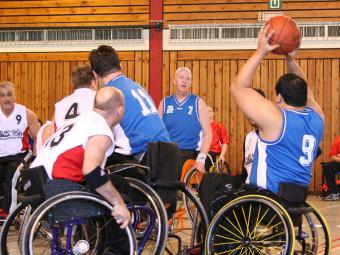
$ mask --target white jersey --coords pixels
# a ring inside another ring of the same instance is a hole
[[[250,174],[254,157],[254,155],[256,147],[258,140],[258,136],[255,130],[249,132],[246,136],[244,147],[245,152],[244,155],[244,166],[248,174],[246,181],[246,183],[250,184],[249,183]]]
[[[19,104],[15,104],[13,111],[7,118],[0,108],[0,157],[15,155],[23,152],[29,149],[28,133],[27,110],[25,106]]]
[[[82,169],[85,147],[87,144],[89,138],[96,135],[104,135],[109,137],[112,141],[112,145],[107,151],[105,156],[107,157],[113,153],[114,143],[112,132],[104,118],[96,112],[92,111],[81,115],[72,122],[62,127],[55,132],[44,145],[38,154],[31,167],[44,166],[50,179],[56,178],[57,179],[64,179],[76,182],[83,182],[84,180]]]
[[[45,128],[53,124],[52,123],[52,122],[48,120],[40,127],[40,129],[38,131],[36,141],[36,152],[38,153],[42,147],[43,146],[42,139],[43,132]]]
[[[131,147],[129,141],[129,140],[125,134],[124,131],[120,125],[121,124],[117,124],[112,130],[114,137],[115,143],[115,147],[114,152],[124,155],[131,155]]]
[[[96,93],[97,92],[93,90],[88,88],[79,88],[74,91],[71,95],[65,97],[55,104],[55,110],[54,119],[56,127],[55,128],[57,129],[66,124],[70,122],[79,115],[93,110],[93,106],[94,100]]]

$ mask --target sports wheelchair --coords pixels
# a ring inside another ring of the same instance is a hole
[[[28,188],[27,192],[18,196],[19,203],[13,212],[9,216],[2,227],[0,237],[1,247],[1,254],[11,254],[15,251],[9,249],[11,246],[16,252],[20,251],[23,254],[109,254],[108,247],[112,246],[112,239],[110,236],[116,230],[120,231],[118,225],[112,220],[111,211],[113,210],[112,206],[97,195],[89,192],[84,186],[65,180],[46,180],[41,171],[34,169],[24,170],[28,178],[23,184],[34,188]],[[134,232],[133,226],[129,225],[120,235],[125,236],[124,239],[127,247],[125,254],[137,254],[137,243]],[[135,209],[133,205],[127,205],[133,214]],[[16,240],[11,239],[15,236]]]
[[[283,255],[300,254],[306,255],[319,254],[330,255],[330,236],[327,224],[320,213],[306,200],[308,188],[289,183],[280,183],[278,195],[262,189],[252,187],[245,185],[238,189],[227,189],[217,195],[215,201],[210,205],[212,210],[215,215],[208,229],[205,247],[207,255],[214,254],[279,254]]]
[[[23,194],[18,197],[19,203],[15,210],[11,213],[4,224],[0,236],[1,248],[1,254],[11,254],[9,247],[13,247],[16,251],[21,250],[23,254],[34,254],[38,252],[44,254],[77,254],[72,250],[77,250],[78,246],[84,247],[85,251],[79,254],[105,254],[105,250],[109,245],[110,228],[116,225],[110,214],[111,206],[100,197],[88,191],[84,186],[64,180],[47,180],[45,188],[41,191],[30,194]],[[130,178],[126,178],[131,188],[138,191],[143,196],[140,201],[126,199],[127,205],[132,214],[133,224],[126,230],[130,254],[134,254],[135,250],[139,253],[147,254],[146,249],[152,254],[162,254],[167,236],[167,224],[165,208],[156,192],[143,182]],[[30,181],[32,186],[37,186],[44,181],[35,176]],[[135,243],[135,234],[138,238],[138,249]],[[26,176],[32,174],[25,171]],[[49,198],[44,202],[45,198]]]

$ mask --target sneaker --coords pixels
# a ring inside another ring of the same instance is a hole
[[[327,197],[322,198],[322,200],[327,201],[334,201],[339,200],[339,193],[332,193],[326,196]]]

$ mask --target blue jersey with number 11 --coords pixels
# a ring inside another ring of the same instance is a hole
[[[131,149],[131,154],[146,152],[148,143],[157,141],[170,142],[169,136],[152,99],[144,89],[140,85],[124,76],[125,75],[119,75],[109,82],[107,85],[119,89],[123,94],[125,98],[125,111],[124,116],[120,123],[121,126],[127,138],[128,138]]]

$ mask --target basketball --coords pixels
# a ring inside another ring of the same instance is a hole
[[[283,15],[278,15],[280,16],[275,16],[269,19],[266,23],[269,27],[268,33],[269,32],[274,29],[275,33],[269,42],[272,45],[279,44],[279,47],[272,52],[275,54],[287,54],[291,52],[296,49],[299,45],[301,40],[301,36],[299,28],[293,19],[287,16]]]

